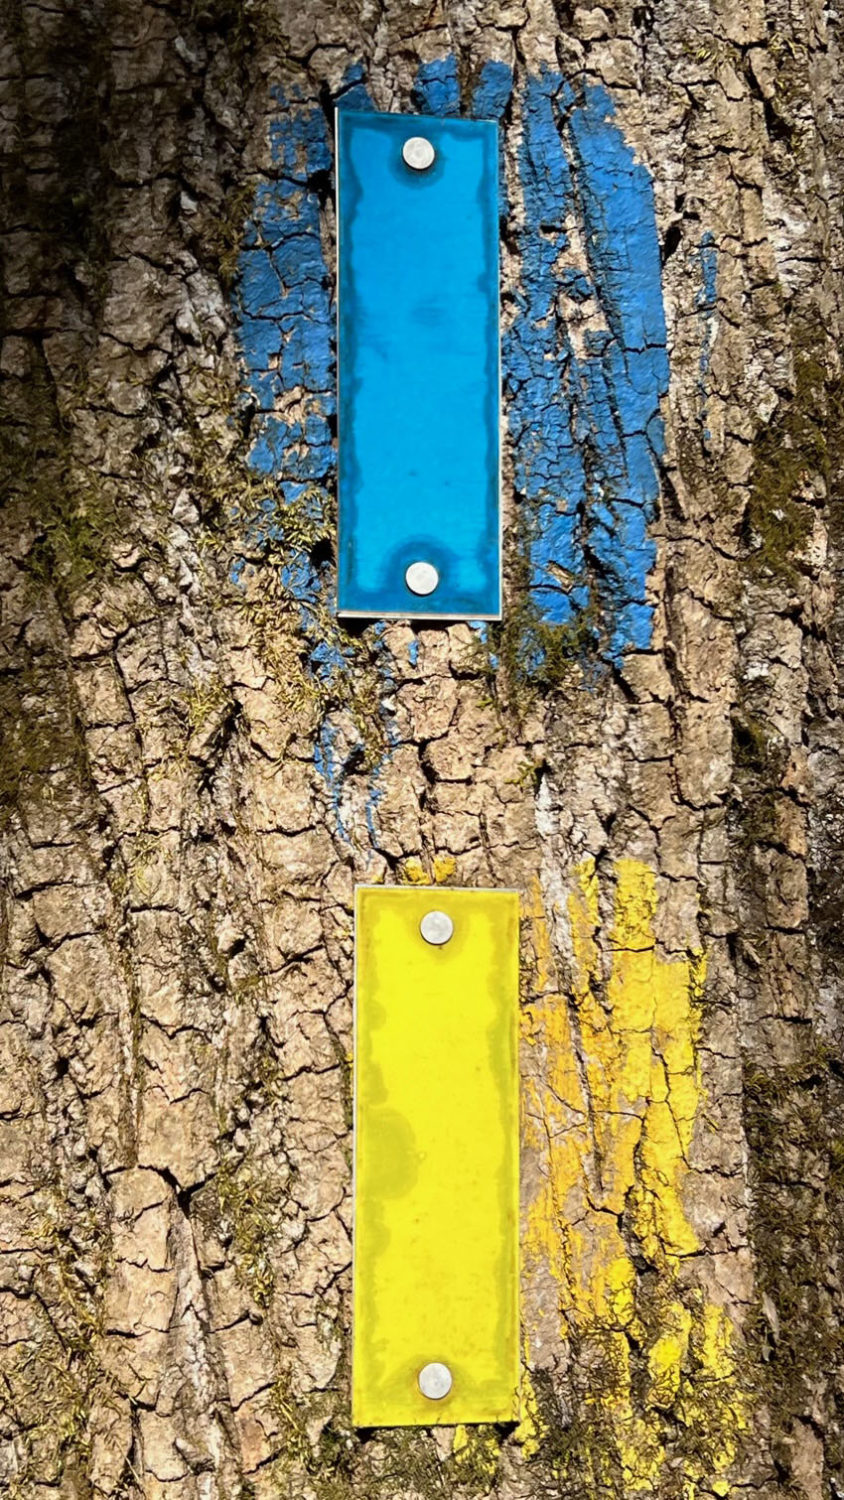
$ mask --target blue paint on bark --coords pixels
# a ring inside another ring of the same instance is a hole
[[[489,60],[483,66],[472,96],[471,107],[469,113],[476,118],[501,120],[512,97],[513,83],[513,74],[511,66],[503,61]]]
[[[413,109],[424,114],[443,116],[455,116],[460,114],[460,92],[456,59],[452,54],[442,59],[420,65],[412,92]]]
[[[265,504],[251,517],[243,517],[244,539],[250,548],[272,539],[285,546],[284,504],[297,500],[315,524],[322,520],[326,498],[334,477],[335,457],[329,420],[335,410],[334,337],[329,275],[321,249],[318,184],[333,162],[323,111],[295,104],[279,92],[275,97],[280,113],[270,126],[274,178],[259,185],[240,257],[235,308],[249,391],[254,412],[249,463],[256,472],[275,477],[278,503]],[[286,566],[286,585],[303,605],[314,605],[322,584],[305,551],[292,546]],[[292,396],[298,397],[296,416],[282,415]],[[232,570],[236,580],[243,575],[243,558],[236,558]]]
[[[659,494],[659,460],[665,446],[658,403],[668,387],[668,360],[652,185],[646,169],[637,163],[614,119],[614,105],[603,87],[588,87],[580,100],[560,75],[547,71],[529,80],[523,97],[523,138],[519,162],[525,218],[519,232],[523,296],[506,344],[504,360],[518,489],[526,502],[531,589],[546,622],[566,625],[589,602],[610,658],[617,661],[626,647],[649,647],[653,614],[646,597],[646,583],[656,552],[647,531]],[[585,251],[586,267],[564,263],[575,250],[575,233]]]
[[[501,171],[501,212],[514,217],[521,280],[502,350],[504,389],[533,600],[542,620],[567,625],[588,605],[605,652],[616,661],[627,647],[648,647],[652,623],[645,584],[655,556],[648,530],[659,494],[659,462],[665,446],[659,409],[669,379],[652,182],[624,139],[605,89],[590,86],[577,95],[560,75],[549,70],[527,79],[516,102],[510,66],[494,61],[484,64],[466,113],[504,122],[511,108],[522,117],[518,166],[522,205],[514,214]],[[285,530],[285,507],[293,503],[321,525],[334,483],[335,337],[331,284],[320,237],[320,208],[334,157],[328,124],[321,108],[277,92],[278,117],[270,124],[273,176],[259,186],[243,242],[235,310],[253,415],[250,465],[275,481],[276,499],[239,518],[246,552],[271,539],[283,554],[282,582],[299,603],[315,682],[349,670],[352,653],[340,636],[328,641],[318,619],[327,599],[324,573]],[[456,59],[448,57],[420,66],[413,94],[414,108],[442,116],[461,112]],[[708,371],[714,327],[717,254],[711,235],[704,235],[700,252],[702,284],[696,304],[704,321],[700,376]],[[344,768],[339,764],[328,719],[316,752],[338,820]],[[343,109],[372,109],[361,66],[348,70],[336,103]],[[367,823],[377,844],[376,813],[385,761],[370,773]],[[387,645],[377,651],[386,693],[390,687]],[[242,578],[244,557],[232,560],[232,578]],[[385,719],[385,744],[393,732]]]
[[[348,833],[343,820],[341,802],[344,783],[344,767],[336,748],[338,733],[337,726],[327,718],[320,726],[314,749],[314,764],[318,773],[323,779],[329,794],[336,828],[339,835],[344,841],[348,841]]]
[[[355,64],[347,69],[340,88],[335,99],[335,109],[354,109],[364,111],[372,111],[374,107],[367,89],[365,81],[365,70],[361,64]]]
[[[513,88],[513,71],[508,64],[491,59],[484,64],[473,93],[469,113],[473,118],[495,120],[501,125],[511,99]],[[505,143],[505,133],[502,128],[499,135],[499,214],[502,224],[509,216],[510,208],[507,184]]]

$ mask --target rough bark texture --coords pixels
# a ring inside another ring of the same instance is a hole
[[[842,1496],[842,838],[841,386],[840,74],[834,12],[814,0],[464,4],[101,0],[7,1],[3,47],[5,467],[9,493],[0,530],[4,969],[0,1037],[0,1488],[10,1496],[241,1499],[472,1496]],[[524,891],[524,1418],[517,1428],[354,1432],[349,1423],[351,908],[355,880],[511,885]],[[338,94],[352,107],[492,113],[502,120],[508,617],[501,629],[338,628],[332,617],[332,111]]]

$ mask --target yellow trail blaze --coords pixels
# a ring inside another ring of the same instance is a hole
[[[702,952],[670,963],[658,958],[655,945],[656,881],[651,869],[630,858],[616,863],[613,918],[605,938],[612,964],[603,986],[598,876],[591,860],[580,867],[568,905],[574,961],[571,999],[548,991],[553,987],[551,947],[537,889],[532,910],[538,999],[525,1013],[526,1044],[541,1050],[524,1095],[526,1141],[543,1162],[543,1185],[528,1209],[524,1267],[547,1265],[556,1281],[562,1333],[578,1342],[588,1374],[583,1406],[596,1440],[583,1439],[577,1460],[586,1489],[641,1495],[655,1492],[667,1457],[662,1434],[668,1410],[693,1438],[683,1462],[685,1500],[703,1493],[729,1494],[726,1478],[746,1416],[732,1351],[733,1331],[728,1313],[697,1290],[681,1289],[678,1272],[682,1259],[700,1248],[682,1203],[694,1124],[703,1100],[696,1050],[705,962]],[[645,1307],[629,1247],[635,1241],[651,1271]],[[538,1422],[522,1420],[528,1449],[538,1444]],[[624,1213],[627,1235],[618,1225]]]
[[[356,904],[356,1092],[353,1377],[353,1421],[362,1426],[511,1421],[518,1413],[518,1011],[519,901],[516,892],[408,887],[358,888]],[[432,1362],[446,1364],[454,1381],[442,1399],[428,1399],[419,1388],[419,1371]],[[423,940],[420,920],[434,909],[453,920],[453,935],[441,947]]]

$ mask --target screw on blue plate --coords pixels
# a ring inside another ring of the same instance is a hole
[[[337,120],[339,359],[339,485],[338,608],[341,614],[369,617],[496,618],[500,616],[499,278],[498,265],[498,128],[496,123],[339,110]]]

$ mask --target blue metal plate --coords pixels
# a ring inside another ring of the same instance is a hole
[[[339,306],[339,490],[338,605],[340,613],[371,617],[496,618],[500,616],[499,346],[498,315],[498,131],[496,123],[340,110],[337,115]],[[415,170],[402,159],[405,141],[421,136],[433,146],[436,158],[427,170]],[[433,565],[440,581],[424,598],[410,590],[404,575],[418,561]]]

